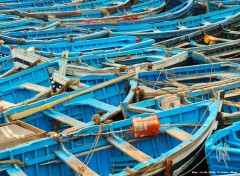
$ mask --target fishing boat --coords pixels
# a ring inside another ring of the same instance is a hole
[[[26,44],[27,40],[29,44],[34,43],[36,39],[37,40],[42,43],[48,42],[48,40],[55,41],[53,40],[61,38],[61,42],[63,39],[67,39],[72,42],[80,40],[86,40],[96,38],[100,38],[105,37],[109,35],[109,31],[102,29],[104,30],[95,31],[87,30],[76,28],[60,28],[56,27],[58,28],[45,30],[35,31],[26,31],[28,30],[23,31],[7,32],[0,35],[0,39],[5,41],[5,43],[10,44]],[[24,42],[18,42],[21,38]],[[60,42],[58,41],[54,40],[57,42]]]
[[[141,8],[145,9],[144,8],[144,3],[142,3],[140,7],[137,5],[139,1],[133,0],[126,0],[122,3],[118,3],[114,6],[106,7],[98,7],[91,9],[80,9],[81,5],[70,5],[46,7],[35,8],[27,9],[28,10],[24,12],[20,11],[23,9],[18,9],[20,16],[28,17],[32,17],[37,19],[46,20],[55,18],[60,19],[69,19],[90,18],[103,18],[106,16],[117,16],[120,12],[124,13],[125,11],[134,12],[138,9]],[[151,0],[154,1],[161,1],[159,0]],[[150,2],[149,2],[146,6],[150,4]]]
[[[123,19],[116,18],[115,23],[114,20],[114,16],[113,18],[97,19],[77,20],[61,20],[61,24],[63,24],[67,26],[73,26],[71,25],[78,26],[84,28],[90,29],[94,29],[112,26],[125,26],[141,24],[152,23],[168,20],[168,21],[173,19],[182,18],[187,16],[191,14],[191,9],[194,4],[194,0],[187,0],[187,1],[180,5],[168,11],[163,12],[155,15],[151,15],[150,10],[148,16],[149,17],[142,18],[139,16],[129,17],[128,15],[126,16],[120,17]],[[155,9],[159,11],[164,9],[160,9],[157,8]]]
[[[235,175],[239,173],[240,169],[238,164],[239,154],[239,138],[240,122],[237,122],[232,125],[223,129],[217,131],[207,139],[205,146],[205,153],[207,157],[207,161],[208,167],[210,171],[210,175]]]
[[[239,15],[237,15],[240,11],[240,7],[234,7],[228,9],[210,13],[199,16],[192,16],[187,18],[174,20],[175,21],[165,21],[160,23],[146,24],[136,25],[132,25],[127,28],[125,27],[127,26],[122,26],[108,27],[108,28],[111,32],[111,36],[128,35],[136,36],[139,38],[153,38],[157,41],[156,42],[175,37],[181,36],[195,31],[202,30],[205,28],[233,19]]]
[[[30,175],[34,173],[36,175],[42,174],[49,175],[55,174],[60,175],[74,175],[78,174],[85,175],[124,175],[137,174],[142,175],[147,174],[151,175],[156,174],[170,174],[177,175],[183,171],[190,164],[194,162],[206,139],[216,127],[216,117],[218,112],[221,107],[221,100],[218,99],[213,102],[209,101],[202,102],[173,110],[174,109],[153,114],[143,114],[121,121],[97,126],[93,126],[74,131],[69,130],[64,132],[60,135],[56,133],[49,133],[50,137],[44,137],[44,131],[35,128],[31,130],[27,125],[25,130],[35,136],[32,141],[25,143],[15,140],[15,146],[5,141],[2,149],[0,152],[1,166],[1,174],[4,176],[9,173]],[[154,131],[150,132],[148,130],[142,131],[138,128],[134,128],[135,125],[148,123],[150,118],[152,119]],[[4,129],[8,127],[13,130],[12,123],[0,126]],[[23,132],[21,121],[17,128],[20,128]],[[38,137],[43,133],[42,138]],[[28,137],[23,136],[22,140]],[[12,159],[11,163],[7,162]],[[138,134],[146,134],[141,136]],[[6,148],[9,144],[10,148]],[[21,168],[24,164],[25,168]],[[36,132],[34,134],[30,131]],[[43,153],[42,151],[48,151]],[[26,156],[32,156],[31,158]]]
[[[101,11],[96,11],[97,13],[91,12],[93,11],[87,12],[83,12],[79,14],[74,13],[73,15],[69,15],[67,11],[67,13],[68,14],[64,15],[64,11],[63,13],[54,15],[53,18],[57,18],[62,24],[76,23],[80,23],[83,22],[83,23],[91,21],[108,22],[117,23],[115,22],[125,21],[129,19],[138,19],[145,18],[149,16],[162,12],[165,4],[165,0],[150,0],[148,1],[141,4],[132,5],[131,8],[124,10],[126,9],[119,11],[118,12],[116,8],[116,14],[110,14],[108,15],[104,10],[105,14]],[[51,20],[52,18],[53,17],[48,18]]]
[[[41,30],[55,28],[58,24],[59,26],[59,22],[47,23],[46,23],[42,21],[36,20],[20,19],[20,20],[8,22],[1,24],[0,29],[2,33],[14,31],[34,30],[37,31]]]
[[[185,84],[180,85],[178,82],[170,82],[164,81],[164,87],[160,87],[159,83],[162,79],[161,74],[158,82],[151,82],[147,80],[138,80],[141,84],[137,87],[139,93],[144,101],[129,104],[125,103],[122,104],[122,108],[124,111],[125,116],[133,116],[137,113],[156,113],[160,111],[165,110],[176,108],[180,108],[194,103],[217,98],[216,92],[221,91],[225,91],[225,94],[221,111],[221,114],[219,114],[219,127],[223,127],[231,124],[240,120],[238,101],[240,96],[240,80],[238,76],[228,76],[232,78],[217,82],[210,81],[206,84],[195,84],[195,86],[189,86]],[[219,70],[221,65],[230,65],[226,62],[221,62],[223,63],[214,64],[213,69]],[[212,72],[213,79],[216,78],[214,72]],[[154,89],[159,90],[154,92]],[[227,70],[229,68],[225,67]]]
[[[240,15],[238,15],[234,18],[232,18],[227,21],[226,21],[221,24],[214,25],[204,29],[185,35],[178,37],[160,42],[155,44],[157,46],[162,46],[173,48],[181,48],[188,51],[189,55],[189,57],[192,57],[192,52],[195,51],[200,51],[212,48],[216,48],[220,46],[224,46],[229,45],[230,42],[236,42],[235,40],[239,38],[239,32],[238,34],[239,25],[239,21]]]
[[[88,9],[106,8],[110,10],[113,8],[119,7],[119,5],[121,5],[125,4],[123,0],[118,1],[118,3],[114,3],[114,1],[112,0],[101,0],[97,1],[93,1],[76,4],[69,3],[67,4],[57,4],[53,6],[43,7],[36,7],[22,8],[18,8],[17,11],[19,11],[20,12],[16,12],[16,9],[14,10],[6,10],[1,13],[11,14],[18,13],[20,14],[24,12],[29,13],[37,13],[43,15],[49,12],[55,11],[62,12],[76,11],[79,10]]]
[[[40,1],[32,1],[24,2],[20,2],[14,3],[16,2],[10,3],[5,3],[1,4],[0,9],[1,10],[6,11],[4,10],[9,10],[21,8],[32,7],[38,7],[51,6],[55,4],[62,4],[71,2],[71,0],[55,0],[54,2],[50,0],[42,0]]]
[[[78,57],[74,63],[75,64],[68,64],[65,72],[69,75],[103,75],[112,73],[129,72],[127,73],[153,70],[157,70],[177,66],[181,66],[186,62],[187,58],[187,52],[180,50],[175,49],[173,50],[168,50],[164,48],[151,47],[149,48],[137,49],[118,52],[109,53],[97,55],[86,55]]]
[[[84,88],[79,90],[58,94],[50,98],[38,101],[30,104],[30,103],[23,104],[22,106],[16,107],[12,106],[12,108],[3,112],[7,114],[0,116],[1,122],[6,121],[10,121],[14,120],[16,115],[18,119],[33,125],[48,132],[55,130],[56,131],[61,131],[69,127],[73,127],[76,125],[80,128],[93,125],[102,121],[111,120],[122,119],[122,116],[120,112],[120,102],[128,102],[132,101],[134,94],[133,89],[137,86],[137,81],[133,80],[133,81],[127,80],[135,76],[135,72],[130,74],[124,74],[111,80],[106,81],[94,86]],[[31,113],[24,113],[24,115],[20,112],[26,112],[28,111]]]
[[[210,12],[214,11],[219,10],[230,8],[234,6],[236,6],[240,5],[240,1],[238,0],[229,0],[231,1],[223,0],[209,0],[207,4],[208,6],[208,8]]]
[[[216,48],[209,49],[199,52],[194,51],[193,54],[193,62],[196,63],[207,63],[222,62],[227,61],[225,62],[235,63],[239,63],[239,57],[238,59],[240,47],[240,40],[234,40],[237,42],[233,43],[229,43],[229,45],[221,46],[220,46]]]
[[[23,45],[44,44],[53,44],[65,42],[71,43],[79,41],[83,41],[88,40],[101,38],[106,37],[108,37],[110,33],[108,30],[104,30],[92,33],[88,31],[76,30],[61,28],[62,29],[56,28],[58,29],[54,29],[48,30],[23,32],[21,31],[14,32],[9,32],[6,34],[11,36],[7,36],[4,34],[0,35],[0,40],[2,40],[7,44],[12,44]]]
[[[145,98],[153,98],[157,96],[167,95],[204,89],[207,88],[211,88],[223,85],[232,82],[237,81],[239,76],[238,65],[234,65],[227,63],[214,63],[210,64],[206,64],[190,66],[181,67],[163,70],[158,71],[142,72],[138,73],[138,81],[142,84],[139,87],[143,93]]]
[[[0,21],[1,23],[14,21],[19,19],[19,16],[14,15],[10,15],[0,14]]]
[[[66,69],[64,68],[67,62],[67,52],[63,52],[63,57],[61,60],[48,58],[43,57],[38,55],[31,52],[20,49],[12,48],[11,51],[11,57],[13,61],[14,66],[6,73],[2,75],[1,84],[0,96],[1,100],[0,103],[1,107],[5,110],[14,107],[34,102],[43,99],[48,98],[53,95],[61,93],[61,92],[77,90],[98,84],[109,80],[114,79],[120,76],[119,74],[108,74],[100,76],[94,76],[92,75],[88,76],[84,76],[66,77]],[[35,79],[34,75],[35,76],[41,72],[42,78]],[[34,65],[38,65],[34,67]],[[53,70],[57,69],[57,71]]]
[[[115,37],[111,37],[107,38],[97,39],[82,41],[78,41],[71,43],[68,41],[56,43],[45,43],[26,45],[21,45],[21,49],[22,48],[26,49],[30,47],[34,47],[37,54],[40,54],[46,56],[54,57],[61,56],[62,51],[68,50],[69,52],[69,57],[73,57],[80,56],[86,54],[99,54],[107,52],[112,52],[121,51],[151,46],[154,42],[154,40],[152,39],[138,39],[137,37],[131,36],[119,36]]]

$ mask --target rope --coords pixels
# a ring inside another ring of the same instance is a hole
[[[164,176],[171,176],[171,168],[173,161],[171,158],[167,158],[166,161],[166,170]]]
[[[12,160],[14,159],[10,160],[6,160],[0,161],[0,165],[5,164],[17,164],[21,166],[23,169],[25,167],[24,163],[22,161],[18,160]]]
[[[217,146],[216,146],[206,155],[205,156],[201,161],[196,164],[193,168],[186,172],[180,175],[181,176],[183,176],[190,173],[192,171],[204,161],[212,152],[215,148],[219,146],[218,144]],[[199,150],[199,151],[202,150],[205,145],[202,145],[202,146]],[[205,143],[204,144],[207,142],[205,140]]]
[[[92,121],[95,121],[96,125],[99,125],[100,123],[100,115],[98,114],[94,114],[92,117]]]
[[[104,16],[109,15],[110,15],[110,14],[107,9],[103,8],[98,8],[96,9],[102,12]]]
[[[100,124],[98,133],[97,137],[96,137],[94,142],[90,150],[91,151],[93,151],[89,153],[86,157],[83,163],[87,162],[86,163],[85,165],[87,165],[83,168],[82,169],[82,174],[84,172],[88,165],[93,155],[94,151],[97,146],[97,144],[99,140],[102,133],[102,124]]]
[[[216,158],[219,163],[221,160],[221,156],[224,162],[226,167],[228,167],[227,160],[226,162],[227,158],[229,162],[230,160],[230,158],[227,151],[228,146],[225,142],[224,144],[224,148],[223,146],[222,150],[220,150],[216,149]]]

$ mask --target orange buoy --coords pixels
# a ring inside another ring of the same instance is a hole
[[[136,138],[147,136],[154,136],[159,134],[159,130],[161,125],[159,119],[157,115],[153,116],[152,116],[145,118],[133,118],[132,123],[132,128],[131,130],[134,135],[135,139]]]

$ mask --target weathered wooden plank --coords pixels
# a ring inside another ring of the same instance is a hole
[[[10,176],[27,176],[19,167],[15,168],[13,167],[11,168],[6,170],[7,174]]]
[[[81,128],[85,127],[85,123],[75,119],[59,112],[53,110],[53,109],[50,109],[43,111],[43,113],[52,118],[54,118],[54,119],[66,124],[70,125],[71,126]]]
[[[166,132],[166,133],[175,138],[181,141],[183,141],[187,139],[192,135],[184,131],[177,127],[172,127],[164,131]]]
[[[72,169],[76,172],[80,174],[82,176],[98,176],[98,174],[96,173],[87,166],[77,158],[71,153],[69,152],[64,148],[65,149],[64,151],[60,150],[56,150],[55,153],[58,157]]]
[[[20,86],[24,87],[26,89],[31,90],[37,92],[43,92],[48,90],[48,87],[41,86],[36,84],[30,83],[25,83]]]
[[[108,142],[118,149],[121,150],[121,151],[129,156],[139,162],[144,162],[148,160],[152,159],[152,158],[136,148],[121,138],[115,135],[113,136],[115,137],[108,137],[107,140]]]
[[[4,108],[2,109],[7,109],[11,107],[13,107],[17,104],[12,103],[2,100],[0,100],[0,107]]]

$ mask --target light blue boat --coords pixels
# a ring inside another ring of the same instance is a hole
[[[157,42],[166,39],[182,36],[195,31],[202,30],[205,28],[228,21],[234,18],[237,18],[240,11],[240,7],[238,6],[236,7],[230,8],[228,9],[215,12],[213,12],[198,16],[191,16],[183,19],[179,19],[172,21],[165,21],[160,23],[146,24],[136,25],[132,25],[127,28],[124,26],[109,27],[108,29],[112,31],[111,35],[115,36],[120,35],[131,35],[136,36],[140,38],[152,38],[156,39]]]
[[[240,40],[235,40],[235,42],[233,43],[229,42],[229,44],[224,46],[220,46],[216,48],[209,49],[199,52],[194,51],[192,55],[193,61],[195,63],[207,63],[222,62],[227,61],[225,62],[234,63],[239,63],[239,58],[240,44]]]
[[[47,99],[38,101],[34,103],[29,104],[25,104],[19,107],[14,107],[7,111],[5,110],[6,114],[1,116],[0,119],[1,122],[6,121],[13,120],[15,115],[26,110],[29,110],[49,104],[48,108],[44,110],[37,111],[21,118],[23,121],[33,125],[48,132],[52,131],[55,127],[55,131],[61,131],[69,127],[73,127],[76,125],[80,128],[97,124],[101,121],[105,121],[109,119],[115,120],[118,119],[122,119],[122,116],[120,112],[120,102],[129,102],[133,99],[134,93],[133,89],[137,86],[137,81],[133,80],[128,80],[136,75],[133,73],[130,74],[124,74],[113,79],[108,80],[102,79],[105,77],[100,77],[102,81],[107,81],[101,83],[94,86],[88,87],[78,90],[70,92],[60,94]],[[98,117],[97,119],[93,118],[94,115]],[[92,80],[90,76],[88,80]],[[112,77],[109,76],[108,79]]]
[[[19,20],[8,22],[1,24],[0,29],[2,33],[14,31],[34,30],[39,31],[37,30],[42,30],[57,27],[55,26],[59,25],[59,22],[47,23],[42,21],[36,20],[21,19]]]
[[[54,6],[42,7],[36,7],[22,8],[18,8],[19,13],[24,12],[32,13],[33,12],[45,12],[45,13],[53,11],[63,12],[68,11],[73,11],[87,9],[94,9],[104,7],[102,8],[109,7],[115,7],[115,5],[122,4],[123,4],[124,0],[121,0],[115,3],[114,0],[100,0],[96,1],[93,1],[78,3],[73,1],[69,4],[54,4]],[[7,11],[2,12],[4,13],[13,13],[14,15],[14,10],[9,10]],[[44,15],[43,13],[42,15]]]
[[[214,48],[222,47],[230,44],[231,43],[237,43],[236,39],[239,39],[239,23],[240,15],[237,15],[237,16],[226,21],[221,24],[214,25],[204,29],[185,35],[157,43],[155,45],[160,46],[164,45],[164,46],[172,48],[181,48],[189,52],[189,57],[192,57],[192,52],[195,51],[200,51],[209,49]]]
[[[70,75],[103,75],[111,73],[115,73],[126,72],[130,73],[133,72],[137,72],[153,70],[158,70],[177,66],[181,66],[186,63],[187,59],[187,52],[178,49],[168,50],[164,48],[158,47],[148,47],[148,48],[129,50],[125,51],[94,55],[86,55],[73,59],[75,60],[74,64],[68,64],[67,66],[66,73]]]
[[[56,4],[60,4],[69,3],[72,1],[70,0],[57,0],[53,1],[49,0],[43,0],[39,1],[35,1],[21,2],[6,3],[6,4],[4,3],[1,7],[0,5],[0,10],[9,10],[21,8],[32,7],[39,7],[50,6]]]
[[[208,0],[208,4],[207,2],[208,8],[210,12],[224,9],[230,8],[234,6],[238,6],[240,5],[240,1],[238,0]]]
[[[129,18],[117,19],[117,21],[110,18],[106,18],[105,20],[99,19],[91,20],[62,20],[61,24],[65,24],[68,26],[73,26],[71,25],[82,27],[82,28],[93,29],[106,27],[113,26],[126,26],[143,24],[160,22],[161,21],[168,21],[173,19],[182,18],[183,18],[191,14],[191,9],[193,6],[195,2],[192,0],[187,0],[187,1],[177,7],[165,12],[154,15],[152,15],[148,17],[142,18],[139,15],[136,20],[136,16],[133,18]],[[162,9],[158,9],[156,10],[160,10]]]
[[[7,35],[11,35],[10,36],[6,36],[5,34],[1,35],[0,34],[0,39],[4,41],[6,45],[7,44],[28,45],[39,44],[53,44],[65,42],[72,43],[77,41],[81,41],[95,39],[106,37],[108,37],[110,32],[108,30],[104,30],[92,33],[86,31],[84,32],[80,30],[74,30],[63,28],[59,29],[59,28],[56,29],[35,31],[31,31],[27,32],[18,31],[14,33],[10,32],[7,33]],[[33,39],[29,38],[31,37],[35,39]],[[16,37],[11,37],[14,36]]]
[[[139,6],[134,3],[139,4],[133,0],[125,0],[125,1],[118,3],[115,4],[117,5],[101,7],[97,7],[89,9],[79,9],[77,5],[70,5],[70,8],[69,7],[69,5],[61,6],[56,7],[56,6],[49,7],[48,9],[46,6],[44,11],[42,7],[39,12],[36,10],[32,12],[31,12],[30,8],[27,12],[21,12],[21,8],[16,12],[20,14],[20,16],[28,17],[32,17],[37,19],[46,20],[50,20],[55,18],[58,19],[73,19],[100,18],[105,18],[105,16],[118,16],[118,12],[122,12],[124,13],[125,11],[134,12],[134,9],[138,7]],[[162,2],[162,0],[150,0],[155,2],[157,1]],[[141,8],[144,8],[143,3],[142,4]],[[149,3],[147,5],[151,3],[149,1]],[[68,10],[72,9],[74,10]],[[157,3],[156,6],[158,5]]]
[[[240,126],[240,122],[237,122],[232,125],[223,129],[217,131],[207,139],[205,146],[205,153],[207,157],[207,161],[208,167],[210,171],[210,175],[238,175],[240,171],[239,162],[240,154],[239,147],[240,135],[239,137]]]
[[[52,138],[46,137],[41,139],[36,135],[44,132],[41,131],[35,132],[34,140],[25,143],[14,140],[16,147],[11,144],[11,148],[0,150],[0,158],[1,162],[6,164],[0,165],[1,171],[1,175],[5,176],[9,173],[16,174],[29,175],[33,174],[37,176],[42,174],[51,176],[56,174],[60,176],[81,174],[85,176],[90,175],[124,175],[135,174],[142,175],[147,174],[151,175],[156,174],[164,174],[166,169],[166,161],[171,163],[171,170],[166,170],[172,174],[180,174],[189,164],[193,163],[207,137],[216,128],[216,117],[221,105],[221,101],[217,100],[213,102],[207,101],[194,104],[181,108],[174,109],[166,111],[160,111],[154,114],[141,114],[122,121],[85,128],[76,131],[70,130],[66,131],[60,136],[56,133],[48,133]],[[137,117],[143,119],[154,115],[159,119],[161,126],[159,132],[156,136],[148,136],[137,138],[130,132],[133,125],[133,119]],[[11,124],[5,124],[11,129]],[[6,161],[13,160],[12,164]],[[25,168],[21,168],[24,163]],[[181,169],[178,168],[181,164]]]
[[[60,20],[62,24],[65,24],[75,22],[87,22],[90,18],[90,22],[92,20],[98,20],[103,22],[106,21],[116,22],[119,21],[123,21],[127,18],[137,18],[139,19],[147,17],[158,13],[161,12],[165,4],[165,0],[153,0],[145,1],[144,3],[129,5],[134,1],[132,0],[126,0],[124,5],[118,5],[119,7],[114,8],[110,7],[111,9],[106,8],[98,10],[88,11],[82,11],[81,13],[71,12],[58,12],[56,15],[55,12],[51,12],[50,15]],[[51,19],[52,17],[48,18]]]
[[[0,17],[0,21],[1,23],[5,22],[9,22],[14,21],[19,19],[19,16],[15,15],[9,15],[1,14]]]
[[[83,41],[79,41],[72,43],[67,42],[51,43],[50,44],[46,43],[37,44],[29,45],[21,45],[22,48],[26,49],[30,47],[34,47],[35,48],[35,52],[42,55],[53,57],[61,56],[61,52],[68,50],[69,52],[69,57],[73,57],[80,56],[86,54],[101,54],[109,52],[123,51],[125,50],[134,49],[151,46],[154,42],[154,40],[152,39],[138,39],[137,37],[131,36],[116,36],[118,37],[113,37],[98,39],[89,40]]]

